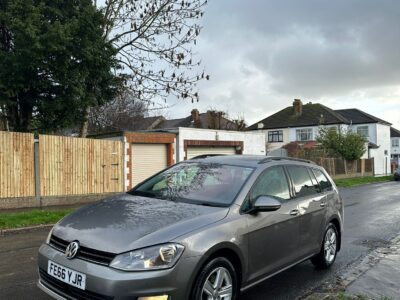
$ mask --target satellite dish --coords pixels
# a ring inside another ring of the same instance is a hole
[[[263,123],[259,123],[257,124],[258,128],[259,129],[260,129],[264,128],[264,124]]]

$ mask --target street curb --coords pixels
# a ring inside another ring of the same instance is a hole
[[[0,230],[0,236],[5,236],[10,235],[23,233],[30,232],[38,231],[43,230],[50,229],[55,225],[53,224],[43,224],[45,225],[40,225],[25,227],[20,228],[6,229]]]

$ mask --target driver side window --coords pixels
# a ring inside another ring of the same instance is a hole
[[[250,205],[253,205],[256,200],[259,196],[269,196],[281,201],[290,199],[290,195],[288,182],[283,167],[279,166],[269,168],[262,173],[258,178],[256,182],[252,188],[249,197]]]

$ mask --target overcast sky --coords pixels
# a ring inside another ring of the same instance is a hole
[[[200,103],[177,102],[169,112],[169,117],[180,117],[187,116],[192,108],[198,108],[201,112],[211,107],[227,111],[231,117],[243,116],[249,125],[260,120],[277,111],[292,104],[293,98],[300,98],[305,102],[319,102],[334,109],[351,108],[358,108],[392,123],[400,130],[400,0],[222,0],[210,0],[206,8],[206,14],[202,20],[203,30],[195,50],[202,60],[205,71],[211,75],[211,80],[203,82],[199,85]]]

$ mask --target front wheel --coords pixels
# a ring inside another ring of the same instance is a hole
[[[311,262],[318,268],[322,269],[326,269],[330,267],[334,262],[336,258],[338,245],[338,232],[335,226],[331,222],[325,232],[324,238],[320,253],[315,256],[311,258]]]
[[[236,300],[238,291],[238,278],[235,269],[230,261],[223,257],[219,257],[212,260],[205,265],[201,271],[194,286],[191,299],[200,300]]]

